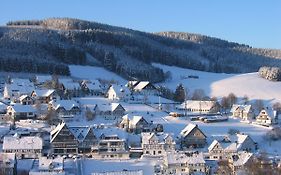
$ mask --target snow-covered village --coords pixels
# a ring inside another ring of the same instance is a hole
[[[281,175],[281,22],[281,1],[256,1],[234,0],[230,1],[206,0],[172,1],[154,0],[133,1],[129,0],[104,0],[100,1],[50,0],[45,1],[31,0],[10,0],[0,2],[0,175]]]
[[[83,66],[70,66],[72,76],[42,75],[30,75],[15,77],[19,74],[3,76],[1,83],[2,94],[1,101],[0,135],[1,139],[1,172],[8,175],[17,173],[31,175],[76,174],[80,175],[137,174],[234,174],[245,171],[253,171],[257,165],[262,164],[262,168],[280,167],[281,141],[278,113],[280,109],[280,103],[277,98],[273,105],[265,100],[252,100],[253,96],[236,97],[234,93],[229,93],[230,88],[226,88],[225,92],[226,96],[210,97],[206,93],[203,84],[206,78],[230,79],[237,76],[253,76],[253,83],[273,83],[254,74],[231,75],[208,73],[173,67],[159,66],[171,70],[171,77],[166,83],[154,84],[147,81],[126,80],[111,72],[99,67]],[[176,89],[174,93],[174,99],[168,99],[164,88],[165,84]],[[232,85],[236,88],[240,87],[240,91],[247,92],[248,85]],[[264,94],[256,94],[257,97]],[[188,77],[176,79],[184,76]]]

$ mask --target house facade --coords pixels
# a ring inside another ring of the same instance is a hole
[[[230,112],[231,112],[233,117],[240,118],[243,120],[252,120],[254,117],[254,113],[251,105],[242,105],[234,104],[232,107]]]
[[[199,129],[198,125],[192,124],[188,124],[181,132],[179,138],[180,138],[180,142],[181,148],[193,148],[204,147],[206,144],[206,138],[207,138],[205,134]]]
[[[260,125],[268,126],[273,125],[278,123],[278,120],[277,111],[275,111],[271,109],[268,108],[266,109],[261,110],[259,114],[256,118],[256,123]]]
[[[49,109],[54,109],[52,110],[56,111],[56,112],[59,117],[66,118],[71,118],[75,115],[81,114],[81,110],[78,103],[76,101],[72,100],[57,100],[55,101],[51,101],[49,104]]]
[[[164,166],[161,174],[165,175],[172,174],[182,174],[187,175],[199,173],[197,174],[209,174],[209,171],[207,167],[202,153],[189,155],[189,156],[183,153],[173,152],[170,153],[165,155],[164,158]]]
[[[257,148],[257,145],[249,135],[241,134],[237,134],[233,135],[230,135],[224,136],[220,139],[215,139],[208,148],[209,152],[209,159],[216,160],[227,160],[231,158],[232,158],[232,156],[236,155],[240,152],[255,152]]]
[[[3,142],[3,152],[8,153],[15,153],[17,158],[21,159],[24,158],[38,158],[40,155],[41,157],[43,146],[43,139],[37,136],[27,136],[21,137],[18,135],[14,135],[16,136],[5,136]]]
[[[106,97],[110,100],[117,101],[126,101],[130,99],[131,98],[131,94],[130,90],[126,87],[125,86],[111,85],[107,91],[106,93]]]
[[[122,117],[122,121],[120,122],[119,127],[127,131],[128,132],[138,133],[138,134],[142,132],[150,131],[151,130],[150,125],[151,127],[151,124],[147,122],[144,118],[145,117],[139,116],[133,116],[126,114],[126,115]]]
[[[210,114],[219,112],[220,108],[219,104],[217,102],[213,101],[203,101],[191,100],[187,100],[181,104],[175,107],[179,110],[184,110],[188,113],[187,114],[195,115],[194,114],[198,115],[203,114]]]
[[[81,86],[82,90],[88,94],[97,96],[101,96],[103,93],[102,86],[100,82],[98,81],[100,80],[84,80],[81,82]]]
[[[16,175],[17,173],[17,161],[15,153],[0,153],[0,174],[7,175]]]
[[[32,119],[36,117],[36,110],[33,106],[29,105],[14,104],[12,105],[7,107],[7,114],[11,117],[16,120],[25,119]]]
[[[58,157],[54,158],[50,157],[51,158],[43,157],[39,157],[39,160],[35,160],[33,166],[34,167],[30,170],[29,175],[64,175],[66,174],[64,170],[64,158],[62,157]]]
[[[21,95],[18,100],[19,100],[19,103],[23,105],[33,105],[34,104],[34,100],[31,96],[27,95]]]
[[[38,90],[34,90],[31,94],[31,95],[37,102],[42,103],[48,104],[50,101],[55,100],[58,98],[55,92],[55,90],[51,89],[36,89]]]
[[[171,135],[166,133],[157,133],[150,132],[146,133],[142,133],[141,135],[142,139],[142,143],[143,155],[146,156],[154,156],[152,157],[164,156],[167,152],[171,152],[175,151],[175,146],[176,144]]]

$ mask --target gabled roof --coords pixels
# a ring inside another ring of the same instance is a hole
[[[77,102],[73,100],[55,100],[57,101],[52,101],[50,102],[55,110],[56,110],[61,107],[68,111],[72,109],[74,107],[78,107],[79,109],[79,106]]]
[[[52,89],[37,89],[33,91],[34,94],[39,97],[49,97],[53,92],[54,94],[54,90]]]
[[[26,98],[30,96],[27,95],[21,95],[19,98],[20,101],[24,100]]]
[[[34,112],[37,110],[31,105],[25,105],[17,104],[13,104],[13,105],[8,107],[8,108],[12,108],[15,112]]]
[[[263,112],[267,113],[265,114],[268,115],[268,117],[273,119],[274,118],[276,117],[277,113],[276,111],[271,108],[266,108],[262,110],[261,110],[259,114],[259,116],[262,115]]]
[[[112,137],[118,137],[118,139],[123,140],[127,140],[128,136],[128,133],[121,129],[113,127],[108,127],[104,128],[100,128],[94,129],[94,132],[97,138],[100,138],[101,136]]]
[[[125,110],[123,106],[119,103],[112,103],[108,104],[100,104],[98,105],[98,109],[101,111],[111,111],[112,112],[116,110],[118,108],[116,107],[121,107]]]
[[[247,113],[251,112],[251,105],[245,105],[233,104],[233,105],[230,111],[232,113],[238,110],[238,111],[242,111]]]
[[[182,137],[186,137],[187,136],[196,128],[206,137],[206,136],[198,127],[198,125],[192,124],[191,123],[189,124],[180,132],[180,136]]]
[[[144,89],[144,88],[150,84],[150,82],[148,81],[142,81],[138,83],[134,88],[135,91],[140,91]]]
[[[166,138],[170,137],[172,138],[171,134],[167,133],[160,133],[148,132],[144,132],[146,133],[141,133],[142,140],[142,144],[149,144],[150,139],[154,137],[157,139],[159,145],[160,144],[165,144]],[[173,143],[174,144],[175,144],[174,140]]]
[[[91,80],[89,81],[83,81],[82,84],[85,84],[88,89],[93,90],[101,90],[101,83],[97,80]]]
[[[209,151],[213,150],[213,149],[217,144],[221,144],[216,140],[213,140],[213,141],[208,148]]]
[[[93,131],[92,127],[86,126],[73,126],[69,127],[69,129],[78,141],[81,143],[83,142],[89,133],[89,132],[93,132]]]
[[[56,127],[55,129],[50,132],[51,139],[50,142],[52,142],[63,128],[66,127],[67,127],[65,122],[61,122],[63,123],[59,123]]]
[[[52,79],[52,76],[50,75],[36,75],[36,82],[39,83],[43,83],[49,81],[53,80]]]
[[[75,82],[71,79],[59,79],[59,83],[61,83],[64,87],[65,89],[72,90],[77,89],[75,90],[81,89],[80,84],[77,82]]]
[[[240,152],[238,155],[238,159],[233,161],[233,166],[240,166],[238,167],[245,165],[253,155],[253,153],[245,152]]]

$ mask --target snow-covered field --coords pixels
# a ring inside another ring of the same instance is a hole
[[[258,76],[258,73],[234,74],[214,73],[198,71],[189,69],[185,69],[177,67],[158,64],[152,64],[155,66],[161,68],[165,72],[170,71],[172,75],[172,79],[171,80],[161,84],[175,91],[177,84],[181,83],[187,88],[192,91],[196,89],[202,89],[205,91],[206,95],[218,97],[227,96],[230,92],[234,93],[238,97],[248,96],[250,100],[261,99],[266,101],[264,102],[272,103],[277,101],[281,102],[281,92],[280,94],[281,86],[281,82],[272,82],[262,78]],[[191,75],[200,77],[198,79],[190,78],[186,78]]]

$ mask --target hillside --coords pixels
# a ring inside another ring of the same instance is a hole
[[[198,71],[189,69],[185,69],[173,66],[169,66],[158,64],[153,64],[153,65],[162,69],[165,71],[171,71],[171,78],[165,82],[160,84],[165,86],[170,89],[175,90],[177,85],[181,82],[185,88],[188,88],[190,94],[196,89],[203,89],[207,96],[220,98],[226,96],[230,93],[234,93],[237,97],[242,98],[246,95],[248,96],[250,100],[262,99],[267,104],[271,104],[275,102],[281,102],[281,95],[279,92],[281,88],[281,82],[274,82],[264,79],[259,76],[257,72],[252,73],[238,74],[234,74],[214,73]],[[187,78],[191,75],[194,76],[198,76],[198,78]]]
[[[70,75],[69,64],[102,66],[107,69],[120,75],[126,79],[132,79],[149,80],[153,82],[159,82],[164,80],[167,76],[166,72],[159,68],[152,65],[152,62],[173,66],[211,72],[241,73],[258,71],[259,67],[264,66],[277,66],[281,67],[281,51],[277,50],[252,48],[249,46],[222,40],[206,36],[194,34],[173,32],[149,33],[103,24],[75,19],[63,18],[52,18],[48,19],[33,21],[20,21],[10,22],[5,26],[0,27],[0,70],[6,71],[25,72],[53,73],[65,75]]]

